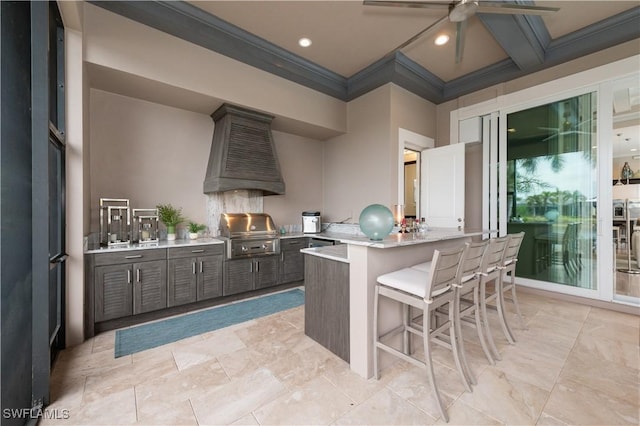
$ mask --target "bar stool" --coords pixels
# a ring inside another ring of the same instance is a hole
[[[491,349],[492,355],[490,361],[491,364],[495,364],[495,360],[500,360],[501,358],[496,346],[491,332],[487,310],[488,307],[494,307],[488,304],[498,299],[501,274],[502,270],[498,268],[502,265],[504,254],[510,237],[508,235],[500,238],[491,238],[480,273],[480,283],[479,292],[481,319],[486,342]],[[493,281],[495,290],[492,294],[487,292],[487,284]]]
[[[516,264],[518,260],[518,255],[522,242],[524,238],[525,232],[521,232],[516,234],[511,234],[504,252],[501,264],[498,268],[501,272],[501,276],[499,282],[500,288],[498,301],[498,311],[501,321],[503,331],[510,343],[514,343],[516,340],[514,335],[506,320],[504,305],[505,301],[504,296],[505,292],[511,291],[511,298],[522,326],[526,328],[525,322],[520,310],[516,295],[515,274]],[[505,278],[510,277],[510,282],[506,283]]]
[[[431,388],[436,398],[441,415],[448,423],[448,417],[435,381],[431,352],[431,344],[436,343],[451,350],[458,370],[466,390],[471,391],[467,375],[461,360],[455,323],[455,294],[453,286],[460,283],[462,270],[459,266],[462,262],[467,246],[462,246],[456,249],[447,251],[435,250],[429,273],[412,268],[405,268],[379,276],[375,287],[373,328],[374,338],[374,355],[373,359],[374,375],[378,379],[378,348],[385,351],[417,366],[426,369]],[[378,331],[379,302],[381,295],[402,304],[403,323],[382,335]],[[411,356],[410,343],[410,333],[421,336],[424,344],[424,361]],[[441,324],[432,323],[435,311],[444,306],[448,307],[448,319]],[[397,349],[382,341],[402,333],[402,350]],[[421,310],[422,314],[416,317],[411,316],[411,307]],[[422,324],[416,322],[422,317]]]

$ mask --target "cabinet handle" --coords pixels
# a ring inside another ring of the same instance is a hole
[[[140,269],[136,269],[136,281],[139,283],[141,280],[141,274]]]
[[[131,284],[131,270],[128,269],[127,272],[127,284]]]
[[[125,256],[125,259],[134,259],[140,258],[144,257],[141,255],[128,255],[130,256]]]
[[[202,249],[196,249],[198,250],[193,250],[190,252],[195,253],[202,253],[206,250]]]
[[[203,273],[203,263],[204,262],[200,261],[199,270],[200,273]]]
[[[193,262],[192,265],[192,272],[195,276],[196,272],[196,262]]]
[[[281,261],[284,261],[284,252],[281,252]]]
[[[256,272],[259,272],[259,263],[257,260],[256,265]]]
[[[250,272],[253,273],[253,262],[250,262]]]

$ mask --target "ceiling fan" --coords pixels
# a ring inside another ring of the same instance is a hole
[[[448,14],[444,16],[397,47],[392,52],[398,51],[409,45],[427,33],[438,28],[442,24],[448,21],[456,23],[456,65],[462,61],[464,47],[466,24],[467,19],[478,13],[505,14],[523,14],[542,15],[556,12],[560,8],[538,6],[523,4],[509,3],[501,1],[463,0],[446,2],[438,1],[382,0],[363,0],[363,6],[376,6],[433,9],[448,9]]]

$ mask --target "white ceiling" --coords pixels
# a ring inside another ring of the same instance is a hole
[[[345,77],[349,77],[379,59],[412,36],[447,14],[445,10],[364,6],[361,1],[343,0],[323,1],[190,1],[197,7],[287,50],[297,54]],[[478,18],[476,15],[469,20],[463,60],[461,64],[455,65],[455,26],[448,22],[436,32],[430,32],[402,51],[410,58],[446,82],[500,61],[509,57]],[[559,7],[559,11],[542,18],[552,39],[560,37],[639,5],[639,1],[551,1],[537,0],[536,5]],[[442,32],[450,33],[451,41],[442,47],[434,46],[433,39]],[[312,38],[313,44],[307,48],[298,47],[297,41],[302,36]]]

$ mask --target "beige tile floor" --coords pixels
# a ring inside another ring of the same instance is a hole
[[[298,425],[368,425],[443,424],[422,370],[400,361],[384,369],[379,381],[363,379],[350,371],[347,364],[304,335],[304,310],[300,307],[114,360],[114,331],[101,334],[79,346],[63,351],[53,369],[51,410],[68,410],[68,420],[43,420],[41,424],[84,424],[207,425],[212,424],[257,425],[281,424]],[[450,424],[486,425],[503,424],[532,425],[600,425],[639,424],[640,317],[519,292],[526,325],[525,330],[511,312],[509,318],[517,337],[516,345],[509,345],[501,334],[496,317],[492,316],[491,325],[502,359],[491,367],[487,362],[472,329],[464,329],[466,353],[478,383],[471,394],[464,391],[449,352],[436,348],[434,359],[437,380],[450,414]]]

